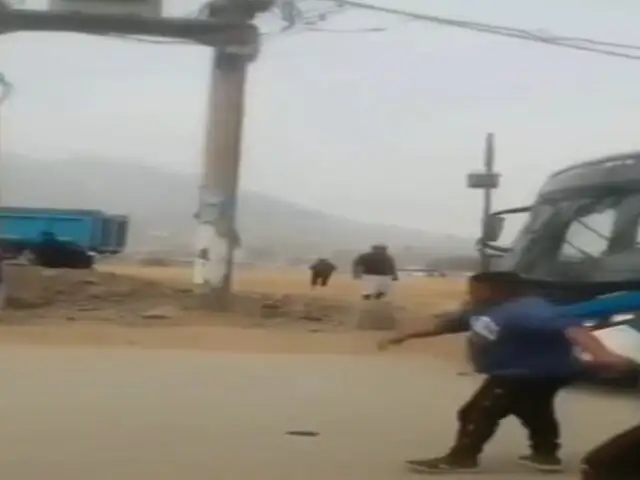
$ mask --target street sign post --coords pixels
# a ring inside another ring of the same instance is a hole
[[[481,238],[479,244],[480,266],[482,271],[490,269],[490,259],[483,245],[483,239],[486,233],[486,227],[488,224],[492,208],[492,192],[499,187],[500,174],[494,171],[495,157],[495,137],[493,133],[488,133],[485,140],[484,159],[484,171],[480,171],[472,172],[467,175],[467,188],[472,189],[478,189],[483,191],[483,198],[481,228]]]

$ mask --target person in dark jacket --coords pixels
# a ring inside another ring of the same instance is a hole
[[[90,253],[75,243],[59,239],[53,232],[47,231],[42,231],[38,241],[32,248],[32,252],[34,256],[35,264],[47,268],[55,269],[59,268],[86,269],[92,268],[94,260]]]
[[[582,460],[581,480],[596,480],[631,479],[640,478],[640,424],[637,424],[613,436],[589,451]],[[579,314],[585,317],[600,317],[608,318],[613,313],[638,311],[640,303],[640,293],[634,291],[603,296],[590,301],[566,307],[568,314],[573,315]],[[629,326],[629,335],[633,335],[635,327]],[[637,352],[634,360],[638,361]]]
[[[318,286],[325,287],[329,284],[330,279],[337,267],[336,265],[326,258],[320,257],[310,265],[311,277],[310,281],[312,289]]]
[[[554,400],[559,391],[570,383],[582,366],[574,351],[574,345],[588,354],[591,366],[622,369],[631,368],[632,361],[611,351],[592,333],[582,325],[584,318],[564,316],[569,311],[551,304],[542,298],[531,294],[524,282],[517,274],[510,272],[486,272],[471,276],[469,286],[470,303],[463,310],[442,316],[434,327],[408,334],[395,336],[380,342],[380,348],[401,344],[410,339],[431,337],[468,331],[468,356],[476,371],[486,375],[486,379],[472,397],[458,412],[459,427],[455,442],[446,455],[426,460],[412,460],[408,462],[411,468],[426,472],[450,472],[475,470],[485,445],[495,433],[501,420],[509,416],[517,417],[528,431],[532,453],[519,458],[522,463],[544,472],[561,471],[562,463],[559,457],[559,429],[554,407]],[[574,312],[587,315],[592,308],[577,308]]]
[[[581,480],[598,480],[631,479],[640,478],[640,423],[610,438],[590,451],[582,460]]]
[[[372,246],[370,251],[359,255],[354,259],[353,266],[353,277],[363,282],[363,287],[362,298],[365,300],[378,299],[382,299],[388,296],[391,290],[392,282],[397,281],[398,277],[394,258],[389,254],[387,245],[378,244]]]

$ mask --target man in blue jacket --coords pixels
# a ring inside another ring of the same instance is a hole
[[[470,360],[477,372],[485,374],[487,378],[471,398],[458,412],[459,425],[455,443],[446,455],[431,459],[410,461],[409,465],[415,469],[427,472],[454,472],[475,470],[484,447],[496,431],[501,420],[512,415],[518,418],[528,431],[532,454],[520,457],[520,461],[541,471],[550,472],[562,470],[562,463],[559,457],[559,428],[555,413],[554,402],[557,393],[571,382],[580,367],[574,353],[575,345],[591,356],[590,363],[595,367],[622,369],[631,367],[631,361],[610,351],[587,329],[582,326],[583,319],[566,316],[567,309],[555,306],[538,296],[532,295],[520,277],[512,272],[486,272],[471,276],[469,286],[470,301],[466,310],[442,317],[433,328],[390,338],[380,343],[381,347],[400,344],[410,339],[421,338],[468,331],[468,348]],[[592,315],[594,308],[585,308],[577,313]]]

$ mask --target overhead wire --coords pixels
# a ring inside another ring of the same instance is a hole
[[[640,46],[621,43],[602,41],[590,38],[564,37],[553,35],[545,35],[535,31],[507,26],[478,22],[468,21],[413,12],[392,8],[379,6],[355,0],[339,0],[342,5],[364,10],[374,11],[417,20],[425,21],[430,23],[458,28],[489,34],[559,47],[614,57],[635,60],[640,60],[640,54],[635,54],[607,49],[606,47],[631,50],[640,50]]]
[[[146,44],[163,45],[196,45],[195,43],[189,40],[166,40],[122,34],[104,34],[103,37],[132,42],[142,43]]]
[[[261,32],[265,37],[286,33],[297,28],[309,31],[327,33],[359,33],[388,31],[390,27],[371,27],[347,29],[337,29],[322,27],[317,25],[326,21],[332,16],[346,11],[350,8],[377,12],[405,18],[411,20],[427,22],[433,24],[452,27],[498,36],[613,57],[640,61],[640,45],[606,41],[583,37],[562,36],[537,30],[531,30],[482,22],[471,21],[425,14],[394,8],[380,6],[356,0],[327,0],[331,8],[306,14],[296,0],[283,0],[277,4],[275,9],[285,23],[284,27],[272,31]],[[109,34],[105,37],[134,42],[159,45],[195,45],[190,40],[163,40],[131,35]],[[188,16],[192,18],[202,18],[206,16],[207,8],[214,0],[207,0]],[[636,55],[633,51],[639,51]]]

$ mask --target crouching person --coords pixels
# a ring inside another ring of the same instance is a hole
[[[310,269],[311,275],[310,282],[312,288],[318,287],[327,287],[333,274],[337,270],[337,266],[329,260],[325,258],[319,258],[311,264]]]

